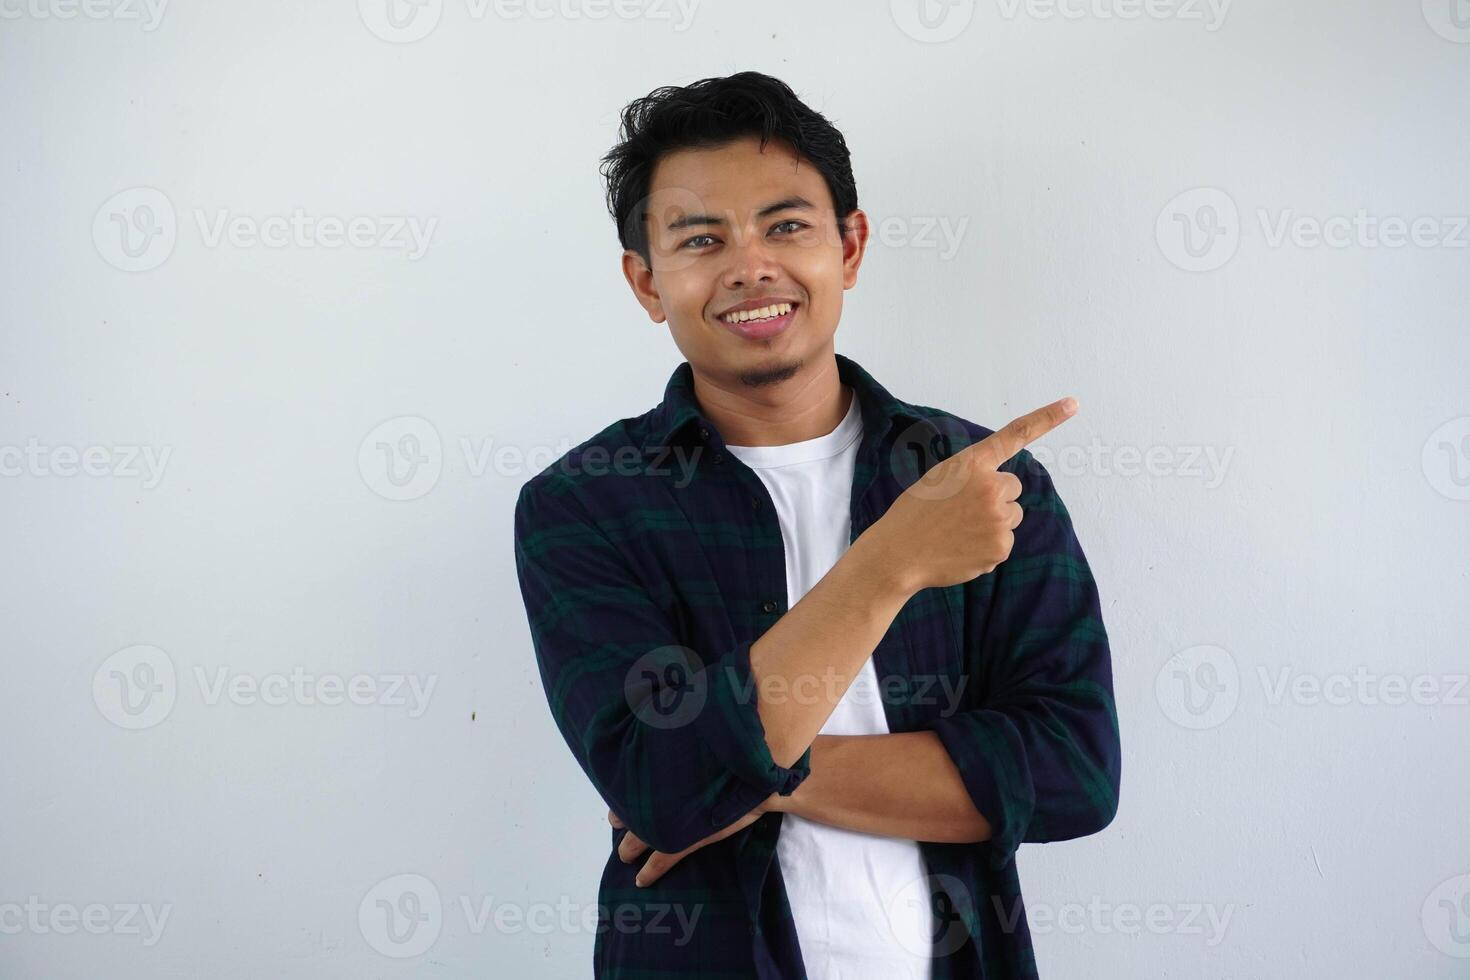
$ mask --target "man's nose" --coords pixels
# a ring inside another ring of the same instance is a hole
[[[744,288],[756,282],[774,281],[779,275],[779,269],[769,244],[758,235],[745,233],[728,249],[729,263],[726,272],[726,287],[733,289]]]

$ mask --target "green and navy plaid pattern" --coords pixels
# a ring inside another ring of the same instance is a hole
[[[675,853],[728,825],[773,793],[789,794],[810,772],[810,751],[791,767],[776,765],[765,743],[750,674],[749,647],[787,611],[784,547],[774,505],[757,475],[732,455],[696,400],[688,362],[674,370],[659,406],[636,418],[621,419],[568,452],[522,486],[514,514],[515,559],[534,651],[552,715],[574,757],[610,808],[653,849]],[[923,589],[908,601],[872,654],[890,731],[934,730],[955,762],[973,802],[994,828],[992,840],[970,844],[919,842],[927,876],[905,894],[931,903],[937,924],[931,951],[934,980],[1037,976],[1013,855],[1020,843],[1079,838],[1107,827],[1117,809],[1120,747],[1109,652],[1097,590],[1068,514],[1046,470],[1024,449],[1002,466],[1023,480],[1023,516],[1010,557],[992,572],[956,587]],[[599,887],[593,976],[626,980],[805,977],[775,849],[783,814],[772,812],[732,836],[695,851],[647,889],[633,885],[641,860],[625,865],[615,853],[622,831],[612,829]],[[953,414],[896,400],[852,359],[838,354],[839,377],[858,394],[864,429],[855,466],[850,507],[853,541],[931,466],[992,432]]]

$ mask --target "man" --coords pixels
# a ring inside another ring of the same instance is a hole
[[[1006,978],[1036,976],[1013,855],[1021,842],[1069,839],[1101,831],[1116,813],[1121,756],[1108,650],[1095,583],[1051,478],[1022,446],[1076,412],[1066,398],[993,431],[952,414],[898,400],[833,345],[845,290],[854,286],[869,234],[841,134],[773,77],[748,72],[655,91],[624,110],[622,142],[605,158],[609,208],[621,232],[624,273],[638,301],[685,355],[655,409],[605,428],[526,483],[515,508],[515,558],[540,672],[559,731],[611,810],[612,840],[600,884],[594,975],[604,977]]]

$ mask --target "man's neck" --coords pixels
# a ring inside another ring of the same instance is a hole
[[[788,379],[775,384],[749,385],[737,381],[732,384],[717,382],[694,371],[694,392],[701,409],[718,429],[726,444],[738,446],[775,446],[810,440],[830,433],[840,424],[850,408],[853,390],[840,381],[835,357],[830,354],[818,364],[805,365]]]

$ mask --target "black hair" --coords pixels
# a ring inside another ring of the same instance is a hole
[[[622,248],[634,250],[651,266],[644,210],[655,165],[664,154],[680,150],[718,148],[745,136],[759,135],[762,150],[773,137],[785,140],[821,173],[833,199],[839,235],[845,233],[844,217],[859,206],[845,137],[822,115],[805,105],[783,81],[757,71],[745,71],[723,77],[706,78],[685,86],[665,86],[629,103],[622,112],[621,141],[603,157],[600,171],[607,181],[607,207],[617,227]]]

